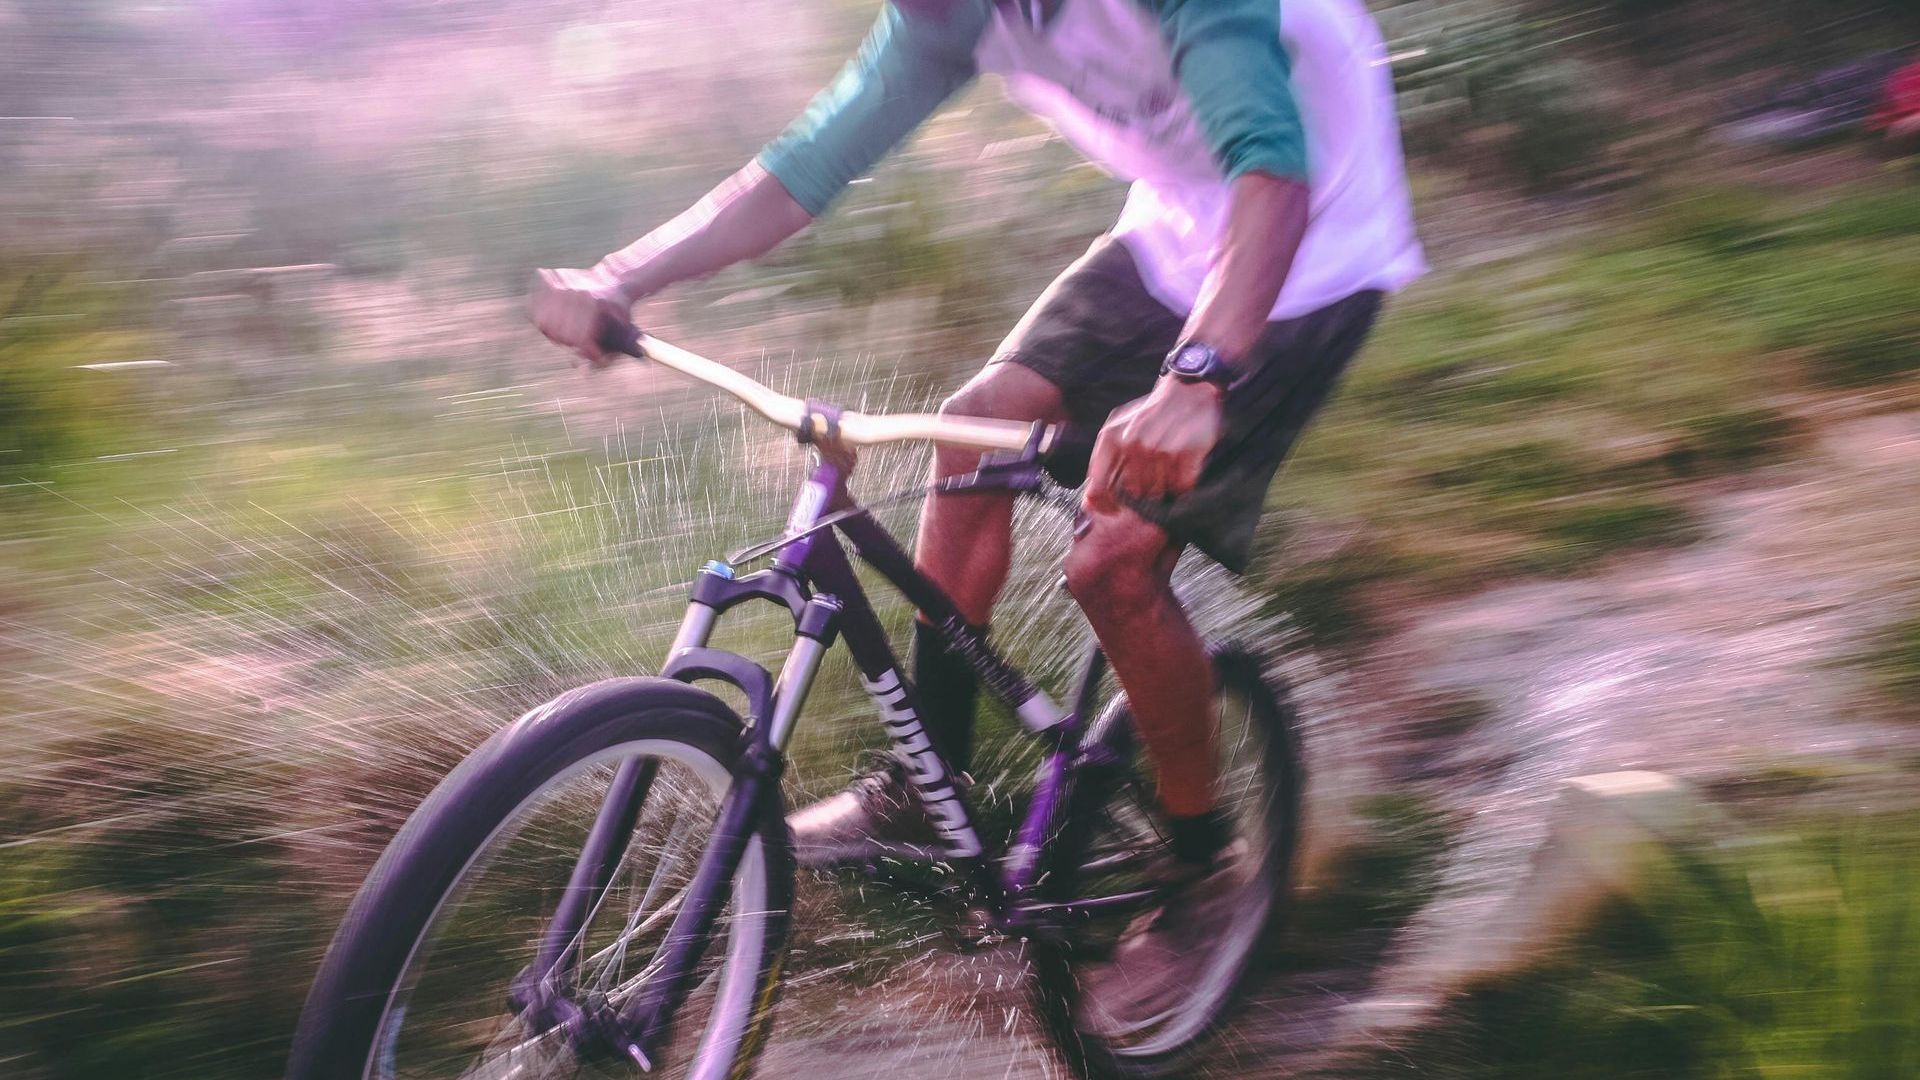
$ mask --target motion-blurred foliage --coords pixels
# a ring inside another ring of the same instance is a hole
[[[1559,44],[1567,19],[1533,14],[1522,7],[1467,0],[1414,0],[1385,9],[1385,26],[1402,58],[1394,68],[1401,96],[1404,133],[1410,152],[1472,162],[1489,159],[1498,166],[1494,174],[1518,178],[1537,191],[1599,178],[1612,166],[1613,146],[1626,127],[1614,103],[1597,93],[1597,82],[1583,61]]]
[[[76,366],[111,356],[133,359],[142,345],[138,336],[101,326],[112,301],[76,278],[71,270],[54,264],[15,270],[12,278],[0,278],[0,456],[0,467],[38,475],[48,466],[98,452],[123,403],[111,378],[76,375]]]
[[[380,843],[447,766],[501,720],[564,685],[649,664],[689,567],[779,521],[768,500],[797,460],[728,412],[637,378],[561,392],[517,319],[516,291],[530,265],[586,262],[682,205],[768,137],[834,65],[870,12],[862,4],[231,0],[170,4],[0,1],[0,594],[0,1073],[30,1078],[272,1076],[319,948]],[[1689,486],[1796,459],[1821,411],[1846,393],[1906,394],[1920,351],[1920,199],[1851,173],[1837,191],[1774,183],[1701,130],[1768,63],[1805,67],[1902,40],[1914,12],[1857,4],[1411,0],[1382,6],[1440,276],[1394,304],[1381,334],[1275,495],[1291,540],[1333,525],[1353,542],[1301,556],[1275,541],[1256,578],[1320,645],[1358,651],[1380,634],[1363,600],[1379,587],[1457,588],[1516,573],[1572,573],[1618,553],[1702,536]],[[796,353],[804,390],[918,406],[959,381],[1040,287],[1109,218],[1119,193],[988,91],[977,91],[767,265],[691,287],[648,312],[769,375]],[[1565,1048],[1652,1029],[1673,1053],[1802,1038],[1832,1061],[1915,1018],[1857,942],[1897,933],[1908,879],[1876,849],[1844,866],[1797,846],[1755,857],[1840,882],[1849,905],[1811,904],[1792,940],[1804,967],[1771,969],[1761,991],[1722,978],[1723,945],[1592,946],[1609,975],[1596,1000],[1573,968],[1548,974],[1537,1003]],[[1382,934],[1425,895],[1423,849],[1445,839],[1416,799],[1376,806],[1386,839],[1355,862],[1351,915]],[[1862,656],[1896,700],[1914,695],[1913,625],[1899,622]],[[822,788],[861,740],[820,716],[804,750]],[[1792,1001],[1780,1020],[1725,1018],[1730,1005],[1775,990]],[[1489,1043],[1468,1076],[1517,1075],[1523,1049]],[[1635,932],[1719,918],[1679,905]],[[876,490],[907,484],[912,464],[869,473]],[[859,372],[813,359],[867,356]],[[1849,1014],[1855,990],[1881,1014]]]
[[[1920,900],[1913,888],[1916,824],[1907,817],[1864,816],[1781,821],[1730,852],[1692,852],[1673,862],[1642,900],[1616,902],[1566,955],[1519,981],[1480,989],[1456,1003],[1447,1023],[1366,1076],[1401,1075],[1406,1060],[1418,1061],[1419,1075],[1448,1080],[1512,1080],[1549,1075],[1588,1080],[1694,1080],[1741,1076],[1820,1076],[1896,1080],[1920,1071],[1920,970],[1911,960],[1920,943]]]

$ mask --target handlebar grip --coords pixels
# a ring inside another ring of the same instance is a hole
[[[1056,428],[1051,445],[1046,455],[1047,471],[1064,486],[1073,487],[1084,481],[1088,469],[1098,430],[1062,424]]]
[[[623,322],[609,322],[600,331],[596,343],[603,352],[620,354],[635,358],[642,358],[642,352],[639,342],[641,331],[631,323]]]

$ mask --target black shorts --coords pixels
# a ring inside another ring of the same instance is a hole
[[[1247,361],[1254,373],[1227,397],[1223,439],[1208,458],[1196,488],[1177,498],[1128,504],[1181,542],[1190,543],[1236,573],[1245,571],[1268,488],[1282,460],[1328,395],[1370,331],[1381,304],[1382,293],[1367,289],[1299,318],[1270,323]],[[1186,320],[1150,296],[1126,245],[1105,235],[1048,287],[1002,344],[992,363],[1011,362],[1033,370],[1060,388],[1071,423],[1090,429],[1099,427],[1113,409],[1149,393]],[[1058,482],[1077,488],[1085,476],[1054,473]]]

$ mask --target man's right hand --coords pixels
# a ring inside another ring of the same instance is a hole
[[[567,348],[596,367],[605,367],[620,357],[600,348],[609,327],[630,327],[632,300],[611,276],[597,269],[542,269],[537,271],[529,295],[530,314],[537,328],[552,342]]]

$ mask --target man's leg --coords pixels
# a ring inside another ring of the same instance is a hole
[[[1011,566],[1011,492],[928,495],[921,522],[916,550],[916,566],[954,600],[963,618],[979,626],[984,625]],[[844,791],[798,811],[789,817],[796,856],[803,865],[825,865],[866,857],[891,844],[908,842],[925,827],[898,769],[869,774]],[[965,659],[951,654],[931,624],[916,620],[911,669],[923,727],[951,765],[962,772],[969,768],[974,707],[978,696],[978,679]],[[1048,379],[1017,363],[992,363],[941,406],[944,414],[1053,421],[1062,415],[1060,391]],[[936,455],[933,474],[937,480],[977,468],[979,453],[941,449]]]
[[[941,407],[944,413],[1030,421],[1094,423],[1116,405],[1145,393],[1183,321],[1147,296],[1124,246],[1104,237],[1057,277],[998,348],[995,360]],[[919,570],[951,597],[962,618],[983,628],[1008,575],[1012,549],[1012,495],[1002,492],[929,496],[920,523],[915,558]],[[913,797],[897,768],[864,776],[847,790],[790,815],[796,855],[803,864],[817,865],[871,850],[869,838],[914,832]],[[962,771],[970,768],[972,729],[979,682],[965,659],[951,655],[934,627],[916,620],[910,669],[924,728],[949,762]],[[940,449],[932,469],[936,480],[976,469],[979,453]],[[1061,387],[1071,387],[1071,410]]]
[[[1157,771],[1159,799],[1170,820],[1175,855],[1186,862],[1206,863],[1229,838],[1223,820],[1215,812],[1215,719],[1212,708],[1213,676],[1207,651],[1172,591],[1171,576],[1183,544],[1170,539],[1164,529],[1121,507],[1111,512],[1087,513],[1064,566],[1069,588],[1087,616],[1126,694]]]
[[[962,617],[977,628],[985,625],[1010,569],[1013,494],[1007,491],[928,495],[920,521],[915,551],[916,566],[954,601]],[[930,624],[916,620],[912,670],[926,731],[953,765],[963,771],[971,767],[972,726],[977,696],[977,678],[965,659],[951,654]],[[941,413],[1006,419],[1058,421],[1063,416],[1061,392],[1050,380],[1016,363],[992,363],[942,405]],[[935,481],[974,470],[980,461],[978,452],[938,448],[932,472]]]
[[[918,527],[915,555],[917,567],[953,599],[964,619],[976,625],[984,624],[1007,577],[1011,558],[1011,524],[1014,495],[1008,492],[977,492],[960,494],[929,494]],[[1016,362],[990,364],[941,405],[941,414],[1005,419],[1054,422],[1063,419],[1061,391],[1051,381]],[[932,476],[936,481],[975,470],[982,455],[976,451],[941,447],[936,450]]]

